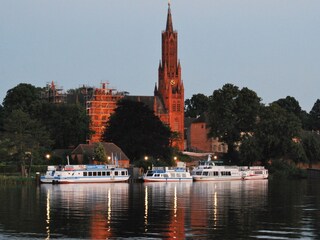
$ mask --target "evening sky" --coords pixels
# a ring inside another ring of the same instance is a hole
[[[158,79],[158,67],[161,56],[161,33],[165,28],[168,5],[166,0],[0,0],[0,104],[8,91],[20,83],[29,83],[41,88],[53,80],[65,90],[85,85],[98,87],[100,83],[108,81],[111,87],[121,91],[126,91],[133,95],[153,95],[154,86]],[[302,109],[309,112],[320,94],[320,0],[173,0],[171,6],[174,29],[178,30],[179,48],[178,53],[182,68],[182,77],[185,88],[185,98],[190,98],[193,94],[202,93],[210,96],[213,91],[220,88],[227,83],[231,83],[241,88],[246,87],[256,92],[265,104],[290,95],[298,100]]]

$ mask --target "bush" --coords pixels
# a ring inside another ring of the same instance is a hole
[[[306,171],[302,169],[297,167],[295,164],[291,163],[288,161],[280,159],[275,159],[277,160],[272,160],[272,162],[269,167],[269,172],[273,177],[277,178],[281,177],[292,178],[304,178],[307,176]]]

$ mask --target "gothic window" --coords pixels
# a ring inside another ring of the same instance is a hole
[[[179,130],[179,122],[176,120],[174,123],[174,128],[173,126],[174,129],[172,130],[177,131]]]
[[[177,106],[177,111],[180,112],[181,110],[181,106],[180,101],[178,101]]]

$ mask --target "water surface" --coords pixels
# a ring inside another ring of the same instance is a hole
[[[38,186],[34,185],[8,185],[0,186],[0,239],[14,238],[23,239],[167,239],[274,239],[320,239],[320,182],[306,180],[300,181],[253,180],[249,181],[174,183],[144,183],[87,184],[47,185]]]

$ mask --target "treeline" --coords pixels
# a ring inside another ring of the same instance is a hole
[[[208,137],[217,137],[228,145],[228,153],[226,157],[230,159],[235,163],[248,165],[258,161],[265,165],[274,160],[292,161],[296,163],[307,163],[311,165],[320,161],[320,99],[316,100],[312,109],[309,113],[301,109],[299,103],[295,98],[288,96],[273,102],[267,105],[261,104],[261,98],[253,91],[247,88],[240,89],[232,84],[226,84],[221,89],[215,90],[211,96],[206,96],[202,94],[194,94],[191,99],[187,99],[185,103],[185,116],[195,118],[203,114],[206,116],[208,126],[210,130]]]
[[[266,105],[261,103],[261,98],[253,91],[247,88],[240,89],[232,84],[226,84],[221,89],[215,90],[211,96],[196,94],[185,101],[185,116],[194,118],[204,115],[210,130],[208,137],[217,137],[228,145],[228,154],[224,157],[236,164],[250,165],[258,161],[266,165],[275,160],[280,160],[311,164],[320,162],[320,100],[318,99],[309,113],[302,110],[297,100],[289,96]],[[22,167],[32,160],[34,164],[45,162],[45,154],[55,149],[72,149],[81,143],[85,143],[91,133],[89,127],[90,120],[86,113],[84,102],[77,101],[55,104],[42,97],[43,89],[27,84],[20,84],[9,90],[0,108],[0,163],[13,164],[19,163]],[[151,110],[141,103],[135,103],[128,101],[122,101],[107,124],[104,140],[112,141],[120,147],[133,162],[137,162],[148,156],[156,161],[163,160],[171,164],[173,156],[177,156],[178,152],[171,147],[172,143],[177,136],[161,123]],[[77,93],[77,89],[68,91],[72,93]],[[179,155],[180,160],[183,155]]]
[[[44,89],[35,87],[32,85],[23,83],[7,91],[7,94],[0,109],[0,163],[15,164],[21,164],[22,168],[31,161],[35,164],[39,164],[45,161],[45,155],[53,149],[66,149],[85,142],[90,133],[89,128],[89,118],[86,114],[85,106],[78,104],[57,104],[49,103],[48,100],[41,97]]]

